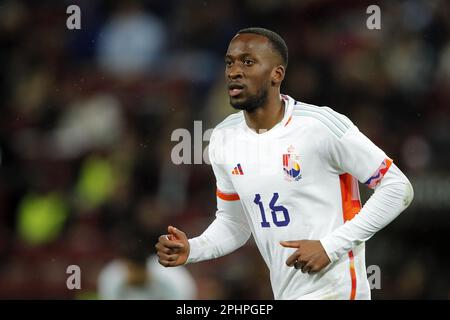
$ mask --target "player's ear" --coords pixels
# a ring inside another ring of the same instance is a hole
[[[271,78],[273,86],[274,85],[279,85],[283,81],[285,74],[285,67],[281,65],[277,65],[279,66],[274,67],[272,71]]]

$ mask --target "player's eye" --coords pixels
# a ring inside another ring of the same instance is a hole
[[[225,63],[226,67],[230,67],[232,64],[231,60],[225,60]]]
[[[254,61],[250,59],[245,59],[244,61],[244,65],[249,66],[253,65],[254,63]]]

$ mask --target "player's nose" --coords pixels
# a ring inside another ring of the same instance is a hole
[[[243,77],[243,69],[238,66],[231,66],[227,71],[227,77],[231,80],[233,80],[238,79]]]

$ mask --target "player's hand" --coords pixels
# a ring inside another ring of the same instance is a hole
[[[298,249],[286,260],[286,264],[290,267],[294,266],[296,269],[300,269],[304,273],[310,273],[308,274],[316,273],[323,269],[331,262],[329,258],[320,241],[316,240],[298,240],[294,241],[281,241],[280,243],[283,247],[292,248]]]
[[[166,267],[172,267],[181,265],[185,264],[189,255],[189,251],[190,247],[189,244],[188,239],[185,233],[175,227],[169,226],[168,231],[169,234],[160,236],[158,242],[155,246],[159,260],[160,264]]]

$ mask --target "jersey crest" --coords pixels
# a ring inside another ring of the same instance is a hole
[[[300,160],[300,155],[295,153],[295,149],[291,144],[286,151],[288,152],[282,155],[283,165],[283,169],[286,181],[297,181],[301,179],[302,178]]]

